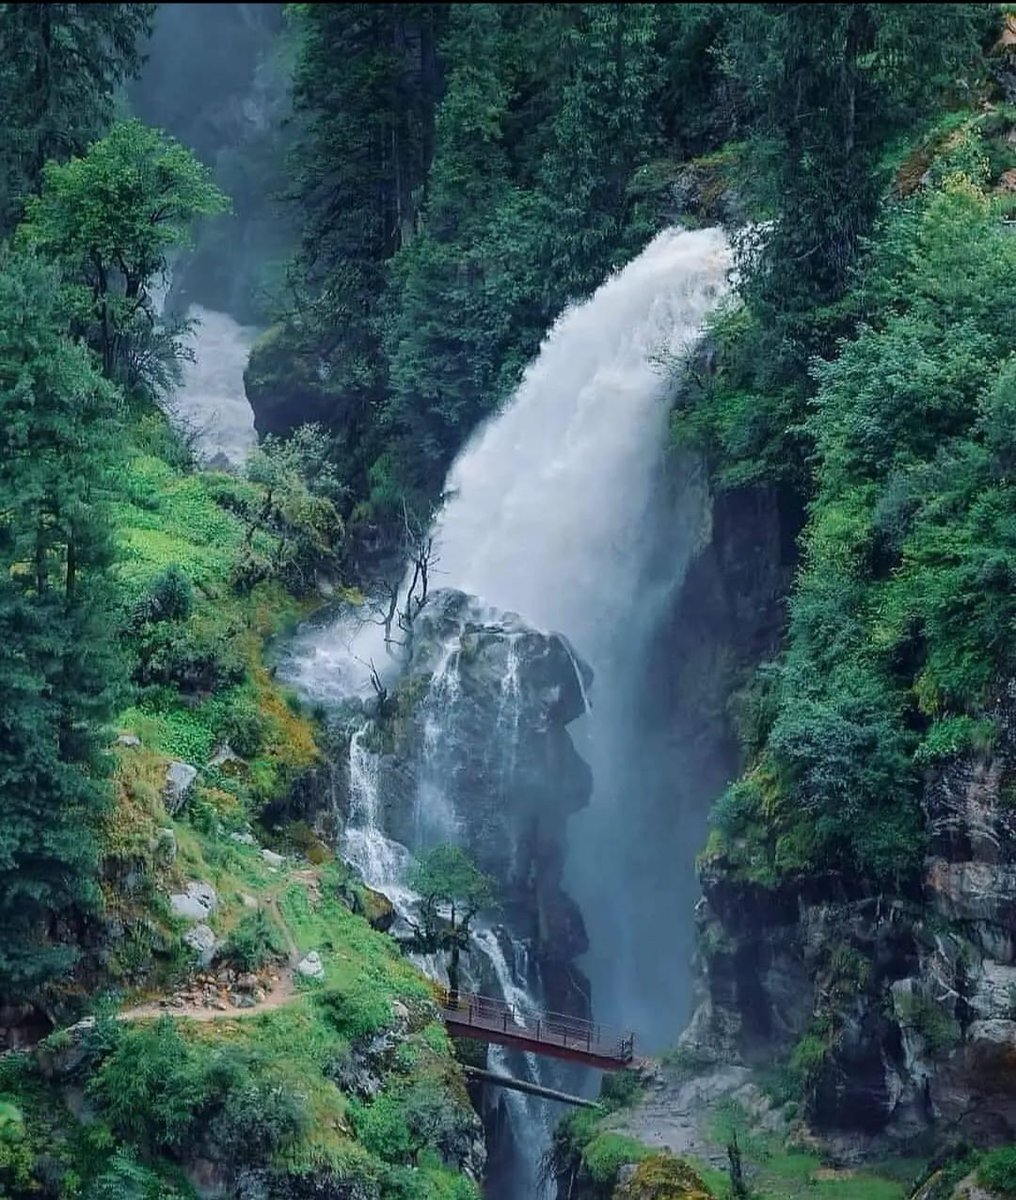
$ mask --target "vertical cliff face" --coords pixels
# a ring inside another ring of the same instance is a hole
[[[985,1145],[1016,1137],[1016,795],[1016,688],[1009,684],[994,713],[1000,734],[992,750],[962,753],[927,774],[922,799],[928,842],[923,878],[911,894],[892,898],[870,893],[863,881],[836,873],[798,878],[773,891],[743,878],[721,857],[704,862],[699,942],[702,991],[697,1012],[682,1041],[700,1054],[765,1065],[783,1056],[805,1098],[811,1124],[844,1152],[862,1155],[895,1147],[968,1141]]]

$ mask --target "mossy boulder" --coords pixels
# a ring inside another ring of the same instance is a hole
[[[618,1184],[614,1194],[614,1200],[711,1200],[712,1194],[696,1171],[684,1161],[667,1154],[655,1154],[638,1163],[628,1179]]]
[[[395,920],[396,914],[393,904],[385,894],[365,886],[362,890],[362,896],[363,914],[373,928],[385,933],[391,927]]]

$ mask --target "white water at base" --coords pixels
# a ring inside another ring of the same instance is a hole
[[[252,410],[246,396],[243,375],[258,330],[240,324],[227,314],[192,305],[186,315],[196,323],[188,341],[195,360],[182,363],[182,382],[166,406],[172,417],[195,435],[195,446],[201,458],[208,462],[221,455],[233,466],[241,465],[257,441]]]

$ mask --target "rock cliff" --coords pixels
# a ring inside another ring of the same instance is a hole
[[[702,999],[682,1043],[698,1054],[758,1065],[782,1056],[805,1098],[809,1122],[843,1155],[857,1157],[903,1147],[917,1150],[963,1143],[984,1146],[1016,1139],[1016,810],[1012,805],[1016,740],[1016,687],[1008,686],[994,713],[999,735],[993,749],[966,752],[928,772],[922,793],[928,843],[922,881],[910,892],[892,897],[871,893],[862,880],[835,873],[800,878],[772,890],[738,877],[721,856],[703,862],[699,935]]]
[[[587,946],[581,913],[561,887],[567,818],[589,801],[591,773],[574,748],[566,726],[584,712],[591,673],[561,635],[534,630],[514,615],[493,611],[462,592],[447,589],[433,593],[416,618],[404,668],[378,716],[378,792],[382,804],[381,823],[388,836],[417,850],[446,840],[460,843],[483,871],[497,880],[504,922],[513,935],[530,946],[549,1007],[578,1012],[588,1003],[586,983],[572,962]]]

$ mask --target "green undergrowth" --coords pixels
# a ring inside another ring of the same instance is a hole
[[[223,1013],[204,1021],[168,1016],[125,1024],[113,1020],[108,1004],[91,1033],[51,1035],[35,1055],[12,1056],[0,1063],[0,1191],[23,1175],[29,1192],[42,1164],[60,1179],[60,1197],[101,1196],[133,1172],[145,1185],[136,1195],[168,1199],[194,1195],[179,1172],[198,1156],[268,1173],[283,1196],[288,1180],[304,1176],[362,1187],[364,1196],[390,1200],[476,1200],[476,1188],[461,1172],[476,1139],[475,1119],[444,1028],[437,1020],[429,983],[403,959],[391,938],[374,930],[348,908],[349,871],[336,861],[313,868],[300,859],[275,868],[265,863],[256,847],[222,843],[182,821],[174,822],[179,851],[164,883],[196,876],[215,884],[221,905],[208,921],[226,946],[261,915],[272,931],[268,956],[280,962],[289,943],[300,956],[313,948],[322,957],[323,979],[303,982],[281,1007],[245,1017]],[[88,1096],[87,1109],[66,1110],[67,1088]],[[367,1071],[371,1091],[358,1095],[355,1080]]]
[[[1010,329],[1016,256],[1011,220],[1016,203],[1002,176],[1016,165],[1012,142],[1016,109],[1000,103],[977,115],[952,113],[893,152],[898,186],[887,199],[836,311],[838,337],[809,362],[791,413],[777,394],[761,398],[743,391],[735,363],[750,361],[759,331],[749,306],[716,318],[717,371],[695,396],[682,398],[675,415],[676,436],[709,447],[715,484],[775,483],[794,446],[803,447],[809,473],[793,485],[808,504],[785,652],[754,681],[744,733],[749,769],[716,804],[702,868],[764,888],[775,888],[818,872],[842,871],[894,893],[912,888],[921,870],[926,840],[919,798],[925,776],[960,755],[990,755],[995,744],[1000,682],[1016,668],[1012,581],[1016,576],[1016,546],[1012,525],[1012,431],[1016,388]],[[739,437],[757,431],[748,465],[762,474],[747,480]],[[773,474],[759,448],[771,446]]]
[[[553,1167],[559,1182],[571,1180],[594,1200],[637,1200],[641,1196],[687,1198],[714,1197],[718,1200],[733,1200],[729,1173],[688,1156],[685,1160],[641,1143],[622,1126],[617,1128],[619,1114],[636,1105],[642,1092],[637,1075],[606,1076],[607,1095],[601,1097],[601,1110],[577,1109],[562,1120],[555,1133]],[[906,1200],[925,1166],[923,1160],[899,1159],[857,1170],[832,1166],[816,1152],[796,1145],[792,1137],[761,1128],[738,1099],[726,1098],[704,1108],[696,1114],[702,1133],[720,1156],[736,1141],[752,1200],[804,1200],[816,1197],[840,1197],[844,1200]],[[636,1166],[635,1174],[621,1168]],[[629,1177],[627,1186],[618,1182]]]
[[[238,567],[246,554],[271,558],[249,526],[256,486],[230,475],[195,469],[162,418],[150,414],[135,420],[114,481],[114,530],[121,552],[118,568],[123,644],[134,687],[118,720],[120,739],[112,746],[114,799],[101,830],[103,911],[98,937],[57,999],[69,1018],[88,1010],[101,1014],[93,1030],[53,1033],[35,1052],[0,1059],[0,1198],[46,1194],[67,1200],[173,1200],[197,1195],[186,1175],[203,1158],[235,1179],[245,1170],[261,1173],[260,1194],[350,1193],[368,1200],[476,1200],[477,1190],[462,1168],[472,1161],[479,1128],[426,979],[361,915],[377,903],[307,823],[290,821],[269,829],[259,822],[267,804],[284,808],[288,791],[321,762],[313,720],[269,669],[269,645],[312,606],[271,578],[252,583]],[[117,1022],[113,1011],[161,999],[205,971],[183,940],[192,923],[174,916],[168,897],[196,880],[214,887],[218,903],[206,919],[218,943],[212,968],[259,972],[270,1006],[253,1014],[227,1009],[200,1021],[169,1007],[169,1016]],[[198,770],[183,805],[171,816],[165,807],[166,768],[177,758]],[[311,950],[319,954],[324,976],[309,980],[291,970]],[[283,856],[265,858],[265,843]],[[211,760],[227,743],[231,754]]]

